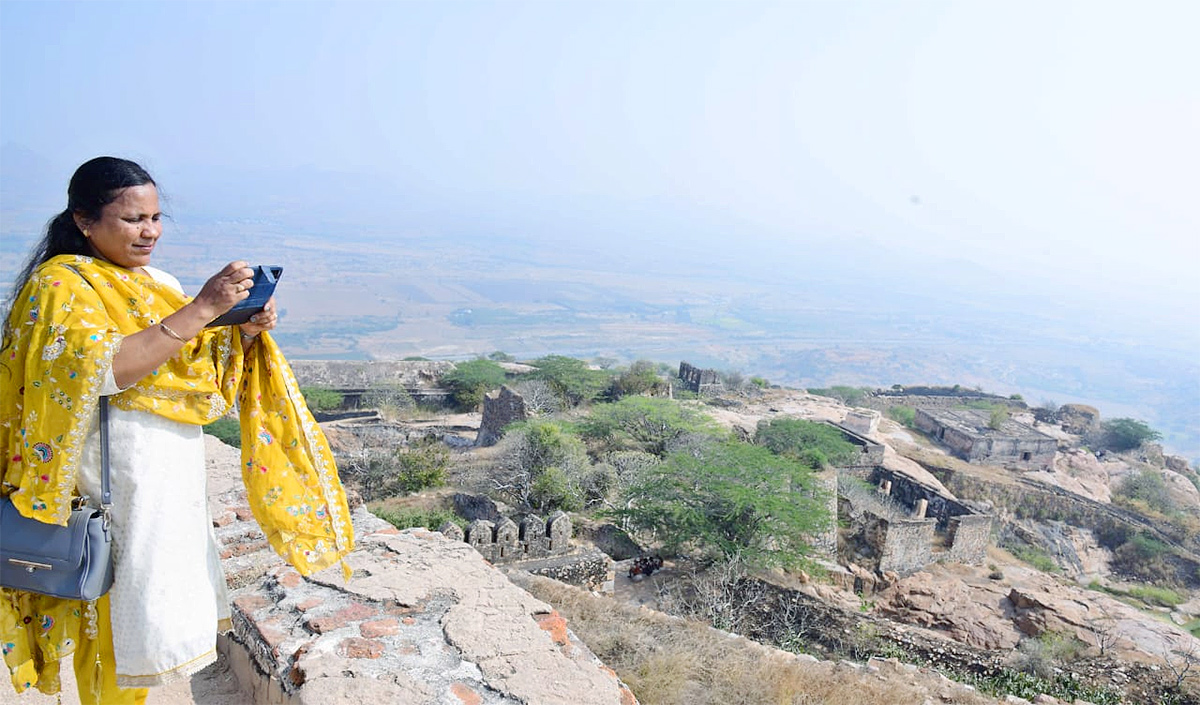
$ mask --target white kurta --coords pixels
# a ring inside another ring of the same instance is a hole
[[[118,685],[125,687],[149,687],[188,677],[215,660],[216,625],[229,617],[228,597],[207,503],[203,432],[200,426],[176,422],[151,413],[118,409],[110,405],[109,429],[114,569],[114,583],[110,592],[111,618]],[[100,490],[99,430],[93,428],[87,439],[78,477],[79,489],[98,505]],[[180,289],[177,279],[159,270],[146,268],[156,280]],[[119,392],[110,372],[102,395]]]

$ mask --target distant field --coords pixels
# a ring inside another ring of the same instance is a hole
[[[397,359],[408,356],[461,359],[500,350],[525,358],[555,353],[586,357],[646,358],[675,364],[682,358],[699,365],[756,374],[789,386],[928,384],[962,384],[1004,394],[1021,393],[1030,404],[1080,402],[1096,405],[1106,417],[1129,416],[1143,419],[1164,433],[1166,446],[1191,458],[1200,458],[1200,362],[1187,345],[1108,327],[1102,316],[1090,321],[1046,305],[1019,312],[989,299],[939,295],[938,287],[907,286],[899,292],[829,276],[747,277],[723,266],[718,259],[655,258],[651,267],[591,255],[583,246],[539,249],[485,239],[448,241],[432,238],[299,234],[266,223],[218,223],[200,227],[174,226],[160,246],[156,263],[176,274],[192,292],[217,268],[234,257],[286,267],[277,293],[284,318],[277,336],[289,355],[298,358],[349,359]],[[28,247],[28,237],[6,234],[0,241],[0,278],[9,279]]]

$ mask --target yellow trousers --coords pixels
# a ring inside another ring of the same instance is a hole
[[[116,681],[116,668],[110,614],[109,597],[107,593],[96,601],[99,639],[79,639],[74,654],[74,666],[81,705],[144,705],[149,691],[145,688],[126,689],[118,687]]]

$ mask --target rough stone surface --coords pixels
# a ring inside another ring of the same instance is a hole
[[[485,394],[483,401],[482,419],[475,443],[478,446],[490,446],[495,444],[503,434],[503,429],[510,424],[526,420],[529,415],[523,396],[506,385],[494,392]]]
[[[218,539],[231,554],[224,562],[233,586],[234,629],[224,648],[233,663],[249,702],[315,704],[378,702],[415,703],[542,704],[570,702],[575,705],[620,703],[628,692],[613,673],[596,658],[551,608],[516,586],[467,544],[421,528],[400,532],[360,507],[353,511],[357,549],[345,559],[353,577],[346,581],[340,565],[304,578],[266,549],[254,521],[235,518],[217,529]],[[246,503],[237,476],[237,453],[210,438],[210,501],[214,516],[224,519]]]

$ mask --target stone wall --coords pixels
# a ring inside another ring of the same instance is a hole
[[[472,520],[463,533],[455,524],[447,524],[440,530],[451,539],[464,541],[490,562],[514,561],[562,555],[569,551],[572,532],[571,521],[568,515],[558,510],[546,519],[533,515],[526,516],[519,524],[508,518],[503,518],[498,522],[481,519]]]
[[[483,400],[482,418],[475,444],[477,446],[490,446],[495,444],[503,434],[503,429],[510,424],[526,420],[529,414],[523,396],[505,385],[498,390],[485,394]]]
[[[933,487],[921,483],[905,474],[877,467],[868,479],[893,499],[908,508],[912,514],[911,518],[882,517],[872,512],[867,542],[880,558],[879,570],[893,570],[902,574],[909,573],[935,561],[980,564],[986,560],[986,549],[991,544],[992,516],[979,513]],[[939,534],[943,536],[941,552],[933,550]]]
[[[962,408],[958,409],[916,409],[914,421],[916,428],[939,441],[959,457],[970,462],[991,463],[1026,469],[1049,469],[1057,450],[1057,441],[1027,425],[1010,419],[1006,420],[997,428],[990,427],[990,412],[976,409]]]
[[[883,543],[879,548],[879,572],[893,571],[903,576],[916,572],[933,562],[932,549],[937,521],[933,519],[889,520],[876,518],[883,526]]]
[[[454,368],[454,363],[447,361],[349,361],[293,360],[291,366],[300,386],[309,386],[333,389],[343,393],[343,408],[357,408],[362,397],[368,390],[391,387],[402,388],[414,399],[429,402],[444,402],[449,400],[451,391],[440,386],[440,379]]]
[[[701,369],[693,366],[687,362],[681,361],[679,367],[678,378],[684,382],[688,389],[698,394],[705,394],[719,391],[722,387],[719,372],[714,369]]]
[[[943,562],[952,562],[970,565],[982,565],[986,560],[986,552],[992,541],[993,516],[982,514],[957,515],[950,519],[946,534],[946,552],[942,558]]]
[[[855,446],[859,451],[855,458],[841,467],[848,468],[871,468],[883,464],[884,452],[884,446],[861,435],[843,424],[825,422],[839,431],[845,440]]]
[[[975,402],[1006,406],[1013,410],[1023,410],[1028,407],[1023,401],[982,393],[910,394],[878,392],[867,396],[859,405],[883,412],[894,406],[906,406],[918,409],[947,409],[959,407]]]
[[[397,530],[358,506],[353,511],[356,548],[344,561],[352,576],[346,580],[340,565],[304,578],[272,553],[251,515],[239,477],[237,452],[206,436],[209,459],[209,502],[233,603],[233,630],[218,642],[250,704],[318,705],[343,702],[412,703],[476,703],[490,705],[604,705],[636,703],[632,693],[574,635],[559,614],[517,587],[466,544],[423,529]]]

